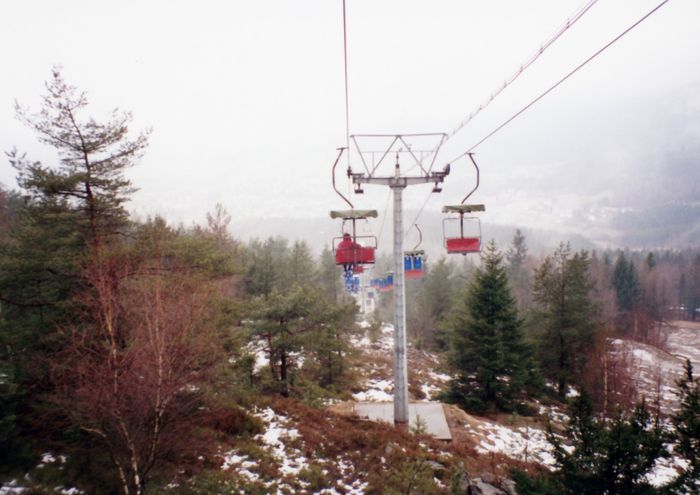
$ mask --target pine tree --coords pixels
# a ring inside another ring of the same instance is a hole
[[[244,264],[246,272],[246,289],[250,295],[268,295],[275,289],[279,290],[285,282],[284,277],[285,265],[289,264],[289,250],[287,240],[279,237],[271,237],[263,242],[256,239],[250,241],[244,251]]]
[[[259,296],[252,301],[249,318],[249,326],[252,336],[262,343],[269,360],[271,377],[278,391],[285,395],[289,395],[289,387],[293,380],[293,374],[297,366],[299,352],[303,349],[306,339],[316,331],[322,329],[321,325],[326,319],[329,310],[317,290],[307,287],[295,286],[285,293],[274,289],[268,294]]]
[[[289,252],[288,263],[282,267],[283,271],[282,282],[279,288],[281,290],[287,290],[295,285],[304,286],[312,285],[316,287],[319,276],[315,262],[311,250],[306,242],[302,240],[294,242]]]
[[[512,411],[521,404],[523,391],[533,375],[533,369],[529,355],[529,350],[523,339],[522,322],[518,318],[515,302],[510,292],[502,255],[498,252],[495,244],[492,240],[487,246],[482,256],[482,266],[477,272],[474,280],[468,288],[463,306],[456,316],[453,328],[452,363],[459,376],[451,382],[449,397],[469,410],[479,411],[492,407]]]
[[[687,463],[678,476],[669,486],[671,492],[679,494],[700,493],[700,443],[700,383],[694,376],[691,361],[687,359],[684,368],[684,377],[677,382],[679,388],[680,408],[679,412],[673,416],[672,420],[675,428],[676,444],[674,448],[674,454],[684,459]]]
[[[656,266],[657,262],[653,252],[649,252],[646,257],[645,260],[646,267],[648,272],[652,271],[655,266]]]
[[[313,330],[304,340],[304,347],[305,355],[313,358],[311,367],[315,367],[317,383],[324,387],[335,387],[342,378],[346,370],[346,355],[350,347],[349,342],[350,330],[354,328],[354,320],[357,309],[355,303],[343,305],[334,305],[326,309],[323,323]]]
[[[686,305],[687,301],[689,297],[689,285],[687,281],[685,273],[681,273],[678,283],[677,290],[677,319],[685,319],[687,316],[688,307]]]
[[[700,254],[696,254],[691,263],[688,271],[690,276],[684,303],[691,321],[696,321],[700,315]]]
[[[627,261],[624,253],[620,253],[613,270],[612,279],[612,285],[615,290],[618,309],[623,312],[627,312],[632,310],[639,304],[641,293],[640,283],[633,260]]]
[[[506,252],[507,270],[511,287],[518,303],[518,308],[521,312],[529,308],[531,303],[530,278],[526,264],[528,250],[525,238],[520,229],[516,229],[511,245]]]
[[[590,292],[593,285],[589,277],[590,259],[588,253],[584,251],[571,255],[570,247],[562,243],[553,256],[548,256],[536,271],[533,287],[533,299],[539,306],[536,315],[541,329],[538,336],[540,361],[547,376],[555,380],[560,397],[565,397],[568,384],[578,379],[585,363],[586,353],[592,346],[595,326],[593,317],[595,308],[590,299]]]
[[[65,82],[59,70],[55,69],[51,80],[46,83],[47,94],[43,96],[41,110],[35,114],[16,104],[17,117],[36,132],[40,141],[54,148],[60,157],[59,164],[48,166],[29,159],[15,150],[8,153],[10,163],[18,172],[18,182],[26,198],[16,226],[0,248],[0,297],[7,305],[5,314],[13,350],[17,356],[31,349],[43,348],[55,353],[51,339],[44,335],[67,316],[65,310],[72,296],[82,290],[85,285],[81,275],[92,257],[127,227],[127,213],[123,206],[133,188],[123,174],[141,155],[147,144],[146,133],[130,140],[128,128],[131,118],[130,113],[114,111],[106,123],[82,116],[88,104],[87,97]],[[17,358],[26,372],[32,360]],[[40,383],[37,375],[33,379]]]
[[[624,494],[633,495],[651,495],[659,492],[647,482],[646,477],[653,468],[657,459],[668,455],[664,447],[667,439],[657,415],[652,417],[643,401],[628,415],[620,413],[611,421],[599,418],[594,413],[590,399],[584,393],[572,401],[568,408],[569,419],[562,439],[550,430],[547,435],[548,441],[552,444],[556,471],[533,478],[520,471],[516,473],[518,493],[525,495],[545,494],[578,495]]]
[[[47,165],[31,160],[16,150],[7,153],[11,164],[18,172],[18,182],[25,200],[13,219],[12,228],[0,241],[0,299],[2,306],[0,325],[0,344],[11,376],[23,396],[16,415],[32,432],[38,398],[51,389],[47,362],[61,350],[65,337],[57,329],[73,322],[76,312],[74,297],[86,289],[85,270],[100,252],[128,227],[127,214],[123,206],[133,189],[122,173],[139,158],[147,143],[147,134],[141,134],[131,140],[128,130],[131,114],[115,111],[105,123],[82,116],[88,105],[87,96],[66,83],[58,70],[54,70],[38,113],[34,114],[17,104],[17,117],[36,132],[39,140],[53,148],[60,158],[59,164]]]
[[[408,306],[408,328],[417,334],[421,341],[425,342],[428,347],[443,351],[447,350],[449,346],[448,324],[446,320],[453,306],[453,296],[455,287],[453,269],[444,256],[443,256],[434,263],[426,264],[426,272],[423,279],[414,287],[409,286],[409,291],[415,291],[415,297],[411,298],[407,294],[407,300],[414,302]]]
[[[41,110],[35,115],[16,103],[17,117],[36,132],[40,141],[54,148],[60,156],[60,164],[55,167],[47,167],[40,163],[31,161],[16,151],[9,152],[10,163],[19,171],[18,183],[36,202],[53,202],[66,205],[72,210],[79,212],[80,232],[85,243],[92,246],[100,244],[104,238],[118,233],[126,223],[128,217],[123,205],[134,190],[123,174],[141,155],[147,145],[147,134],[143,133],[130,140],[128,127],[132,118],[130,113],[114,110],[109,121],[102,123],[91,118],[83,119],[82,114],[88,104],[86,94],[67,84],[58,69],[54,69],[52,79],[46,84],[47,94],[43,97]]]
[[[333,252],[328,246],[324,246],[319,259],[319,272],[318,279],[324,295],[334,302],[338,300],[342,287],[340,274],[340,270],[336,264]]]

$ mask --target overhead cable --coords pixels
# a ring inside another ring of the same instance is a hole
[[[670,0],[664,0],[642,17],[605,45],[568,73],[558,81],[501,124],[478,141],[464,152],[449,162],[452,163],[468,154],[507,125],[560,85],[612,45],[631,31],[666,4]]]
[[[380,227],[379,232],[377,243],[377,247],[379,247],[381,242],[381,238],[383,233],[384,225],[386,220],[388,209],[389,203],[391,196],[391,190],[390,188],[387,194],[387,197],[382,215],[382,219]]]
[[[342,4],[343,12],[343,38],[344,60],[344,77],[345,99],[345,113],[346,135],[346,144],[348,165],[349,165],[350,155],[349,139],[350,134],[349,129],[349,101],[348,78],[348,68],[347,45],[346,10],[346,2],[343,0]]]
[[[539,48],[507,78],[501,86],[497,90],[493,92],[450,132],[447,135],[445,142],[451,138],[469,123],[524,72],[553,44],[589,10],[599,0],[587,0],[584,4],[574,12],[556,32],[541,44]],[[404,173],[407,174],[419,165],[415,165]],[[439,146],[432,151],[437,152]]]
[[[494,92],[477,107],[448,134],[448,139],[452,137],[464,127],[485,108],[504,90],[512,83],[528,68],[560,37],[584,15],[598,0],[589,0],[571,16],[566,21],[552,36],[542,43],[540,47],[527,61],[520,65],[508,79]]]
[[[433,191],[431,190],[427,196],[423,204],[419,210],[416,216],[410,225],[415,225],[417,222],[422,213],[430,199]],[[404,239],[407,238],[408,233],[408,229],[405,235],[404,234]]]

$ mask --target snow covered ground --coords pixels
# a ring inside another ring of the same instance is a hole
[[[261,472],[261,463],[235,448],[220,454],[222,470],[233,472],[245,482],[256,483],[268,493],[280,495],[298,493],[314,493],[314,495],[363,495],[368,483],[356,478],[353,464],[343,458],[328,460],[336,466],[342,476],[335,481],[335,486],[315,491],[309,490],[309,483],[299,476],[311,463],[303,453],[303,440],[292,419],[268,407],[253,414],[265,424],[265,431],[254,438],[266,452],[272,457],[278,474],[272,478]],[[352,479],[349,483],[346,478]]]
[[[697,366],[700,370],[700,325],[696,328],[677,327],[669,329],[666,341],[668,352],[646,344],[619,339],[611,341],[612,353],[627,353],[628,364],[635,371],[631,375],[639,393],[651,400],[660,394],[662,412],[671,413],[677,406],[677,401],[675,381],[681,376],[684,356],[698,362]],[[469,419],[449,424],[453,428],[462,428],[462,437],[473,443],[477,451],[483,453],[499,453],[520,461],[535,462],[550,467],[554,465],[551,447],[547,441],[543,424],[530,426],[510,426],[467,414]],[[391,363],[393,352],[393,325],[383,323],[377,341],[373,343],[367,334],[355,338],[352,344],[368,355],[370,365],[362,389],[353,395],[354,400],[362,402],[387,402],[392,400],[393,385]],[[444,388],[451,377],[435,370],[439,365],[438,357],[423,351],[417,351],[409,348],[409,372],[418,383],[424,396],[421,400],[431,400]],[[676,460],[660,460],[650,478],[654,484],[661,485],[675,475]],[[556,423],[565,424],[567,416],[557,408],[541,406],[539,411],[541,418],[549,418]]]
[[[669,415],[678,409],[677,382],[683,375],[683,370],[686,359],[690,359],[695,371],[700,369],[700,324],[696,323],[676,321],[662,327],[663,345],[664,349],[632,340],[618,339],[611,340],[611,356],[616,357],[624,356],[629,373],[629,377],[636,389],[638,398],[645,397],[648,402],[654,402],[658,395],[662,413]]]
[[[360,402],[389,402],[393,400],[393,374],[394,328],[392,324],[382,323],[375,342],[366,334],[354,337],[351,341],[352,345],[363,352],[368,367],[360,371],[364,374],[365,380],[359,391],[353,394],[353,400]],[[409,390],[412,394],[411,401],[427,402],[436,400],[437,394],[443,390],[450,376],[435,369],[439,366],[439,359],[435,354],[425,351],[413,349],[409,344],[408,354],[409,370]]]
[[[690,359],[693,366],[694,370],[700,370],[700,322],[694,322],[672,321],[669,326],[664,327],[664,335],[666,339],[665,346],[670,353],[682,359]]]
[[[676,382],[682,375],[683,365],[683,359],[651,345],[629,340],[615,339],[610,341],[611,346],[610,355],[616,359],[624,360],[628,373],[629,379],[634,386],[638,399],[645,397],[647,403],[654,403],[658,397],[661,410],[664,414],[672,414],[678,407],[678,402]]]
[[[0,495],[14,495],[36,493],[33,487],[34,483],[33,476],[28,472],[22,481],[14,479],[4,483],[0,483]],[[62,469],[68,458],[63,455],[57,455],[51,452],[45,452],[41,457],[39,462],[36,467],[36,470],[39,471],[51,466]],[[55,486],[53,493],[61,495],[79,495],[84,492],[74,487],[67,488],[62,486]]]
[[[514,459],[526,462],[535,462],[547,466],[551,466],[555,463],[551,447],[547,441],[544,429],[526,426],[512,427],[503,425],[486,420],[474,418],[473,422],[465,425],[465,429],[474,435],[477,440],[476,450],[481,453],[488,453],[495,452],[503,454]]]
[[[308,465],[306,457],[302,454],[300,449],[293,444],[299,437],[299,432],[291,426],[291,420],[285,416],[276,413],[269,407],[255,413],[255,416],[262,420],[265,425],[265,432],[260,434],[255,437],[272,456],[277,464],[278,469],[281,476],[279,481],[269,481],[264,484],[269,488],[284,482],[285,477],[289,476],[294,477]],[[222,470],[234,470],[247,481],[255,482],[261,480],[261,476],[257,471],[258,463],[234,449],[220,455],[222,459]],[[278,492],[282,489],[277,487]]]

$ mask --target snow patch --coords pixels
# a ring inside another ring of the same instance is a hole
[[[247,456],[241,456],[236,454],[235,451],[231,451],[224,455],[224,462],[221,468],[223,470],[227,470],[234,466],[237,473],[249,481],[258,481],[260,476],[249,468],[257,466],[257,462],[249,460]]]
[[[657,460],[653,469],[646,477],[647,481],[652,485],[656,487],[660,487],[672,481],[678,474],[679,469],[684,469],[688,467],[688,462],[675,456],[669,459],[657,459]]]
[[[362,402],[388,402],[393,401],[393,395],[389,392],[393,392],[393,381],[387,380],[369,380],[366,384],[367,390],[353,394],[353,398],[357,401]]]
[[[371,390],[364,391],[353,394],[353,399],[359,402],[389,402],[393,401],[393,395],[387,393],[383,391],[371,389]]]
[[[435,372],[431,370],[428,371],[428,376],[432,379],[440,382],[445,383],[451,380],[452,378],[451,376],[444,373]]]
[[[552,447],[547,440],[545,431],[532,427],[525,427],[511,428],[486,421],[480,420],[474,428],[467,426],[470,430],[482,437],[475,449],[481,453],[499,452],[514,459],[530,462],[536,462],[546,466],[551,467],[556,463],[552,451]]]
[[[261,440],[270,448],[272,453],[281,463],[279,469],[283,474],[296,475],[309,464],[307,459],[296,449],[286,447],[284,440],[294,440],[300,437],[298,430],[294,428],[288,428],[284,425],[289,424],[290,420],[286,416],[277,414],[269,407],[254,414],[267,423],[268,427],[265,433],[257,435],[256,438]]]
[[[11,495],[26,493],[29,489],[20,485],[18,481],[14,479],[10,481],[1,485],[0,486],[0,495]]]

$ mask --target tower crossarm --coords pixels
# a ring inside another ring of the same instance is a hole
[[[444,181],[445,177],[449,174],[449,166],[442,171],[432,172],[426,175],[414,176],[387,176],[379,177],[363,174],[365,173],[349,173],[353,183],[357,186],[364,184],[369,184],[384,185],[393,188],[404,188],[410,185],[414,185],[428,183],[434,183],[436,186]]]

